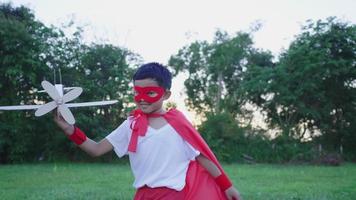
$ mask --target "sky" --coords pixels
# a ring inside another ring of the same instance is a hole
[[[84,26],[84,37],[87,42],[104,42],[124,47],[142,56],[145,62],[154,61],[167,64],[170,56],[176,54],[179,49],[196,40],[203,40],[212,41],[215,32],[219,29],[227,32],[231,35],[239,31],[249,31],[252,26],[258,22],[262,24],[261,29],[253,34],[254,47],[272,51],[274,55],[278,56],[280,52],[287,48],[290,43],[301,30],[301,26],[309,19],[315,20],[324,19],[330,16],[336,16],[344,21],[356,24],[356,0],[272,0],[266,1],[258,0],[139,0],[29,0],[0,0],[0,2],[12,2],[14,6],[24,5],[33,10],[36,18],[47,25],[59,26],[73,19],[76,25]],[[182,109],[191,120],[193,115],[187,112],[182,100],[184,74],[173,80],[173,95],[172,100],[178,104],[178,108]]]

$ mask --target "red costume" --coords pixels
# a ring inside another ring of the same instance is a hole
[[[136,151],[138,136],[145,136],[148,125],[148,117],[155,117],[162,116],[176,131],[180,136],[203,155],[210,160],[220,169],[221,173],[225,174],[217,159],[209,147],[201,136],[197,131],[181,112],[175,109],[171,109],[166,113],[162,115],[156,114],[146,114],[139,110],[135,110],[132,114],[135,120],[129,145],[128,150],[132,152]],[[185,200],[223,200],[227,199],[224,193],[210,174],[196,161],[192,161],[189,166],[186,179],[185,194]]]

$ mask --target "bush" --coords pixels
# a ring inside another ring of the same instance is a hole
[[[235,156],[234,154],[239,143],[243,142],[244,137],[243,134],[243,128],[239,127],[235,119],[231,115],[227,113],[223,113],[217,114],[207,113],[207,120],[197,129],[202,135],[211,148],[219,159],[223,161],[230,162],[234,160]]]
[[[222,113],[218,114],[208,114],[206,119],[198,129],[213,151],[219,160],[227,162],[238,162],[253,163],[257,162],[278,163],[303,163],[313,161],[315,158],[316,152],[314,151],[312,142],[301,142],[298,140],[285,136],[280,136],[273,139],[267,138],[262,131],[258,131],[247,128],[243,128],[239,126],[237,121],[229,113]]]

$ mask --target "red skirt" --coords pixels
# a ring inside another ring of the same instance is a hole
[[[182,191],[176,191],[176,190],[165,187],[150,188],[150,187],[145,186],[140,188],[136,191],[136,193],[134,199],[135,200],[184,200],[185,196],[184,188]]]

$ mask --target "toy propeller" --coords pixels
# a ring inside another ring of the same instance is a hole
[[[54,85],[53,85],[47,81],[42,81],[41,85],[48,94],[48,95],[54,100],[50,102],[43,105],[36,110],[35,115],[36,117],[41,116],[49,112],[58,107],[58,111],[66,121],[70,124],[74,124],[75,120],[73,115],[65,103],[73,100],[79,96],[82,92],[82,88],[78,87],[74,88],[64,95],[57,91],[63,91],[62,85],[57,85],[58,90]]]

